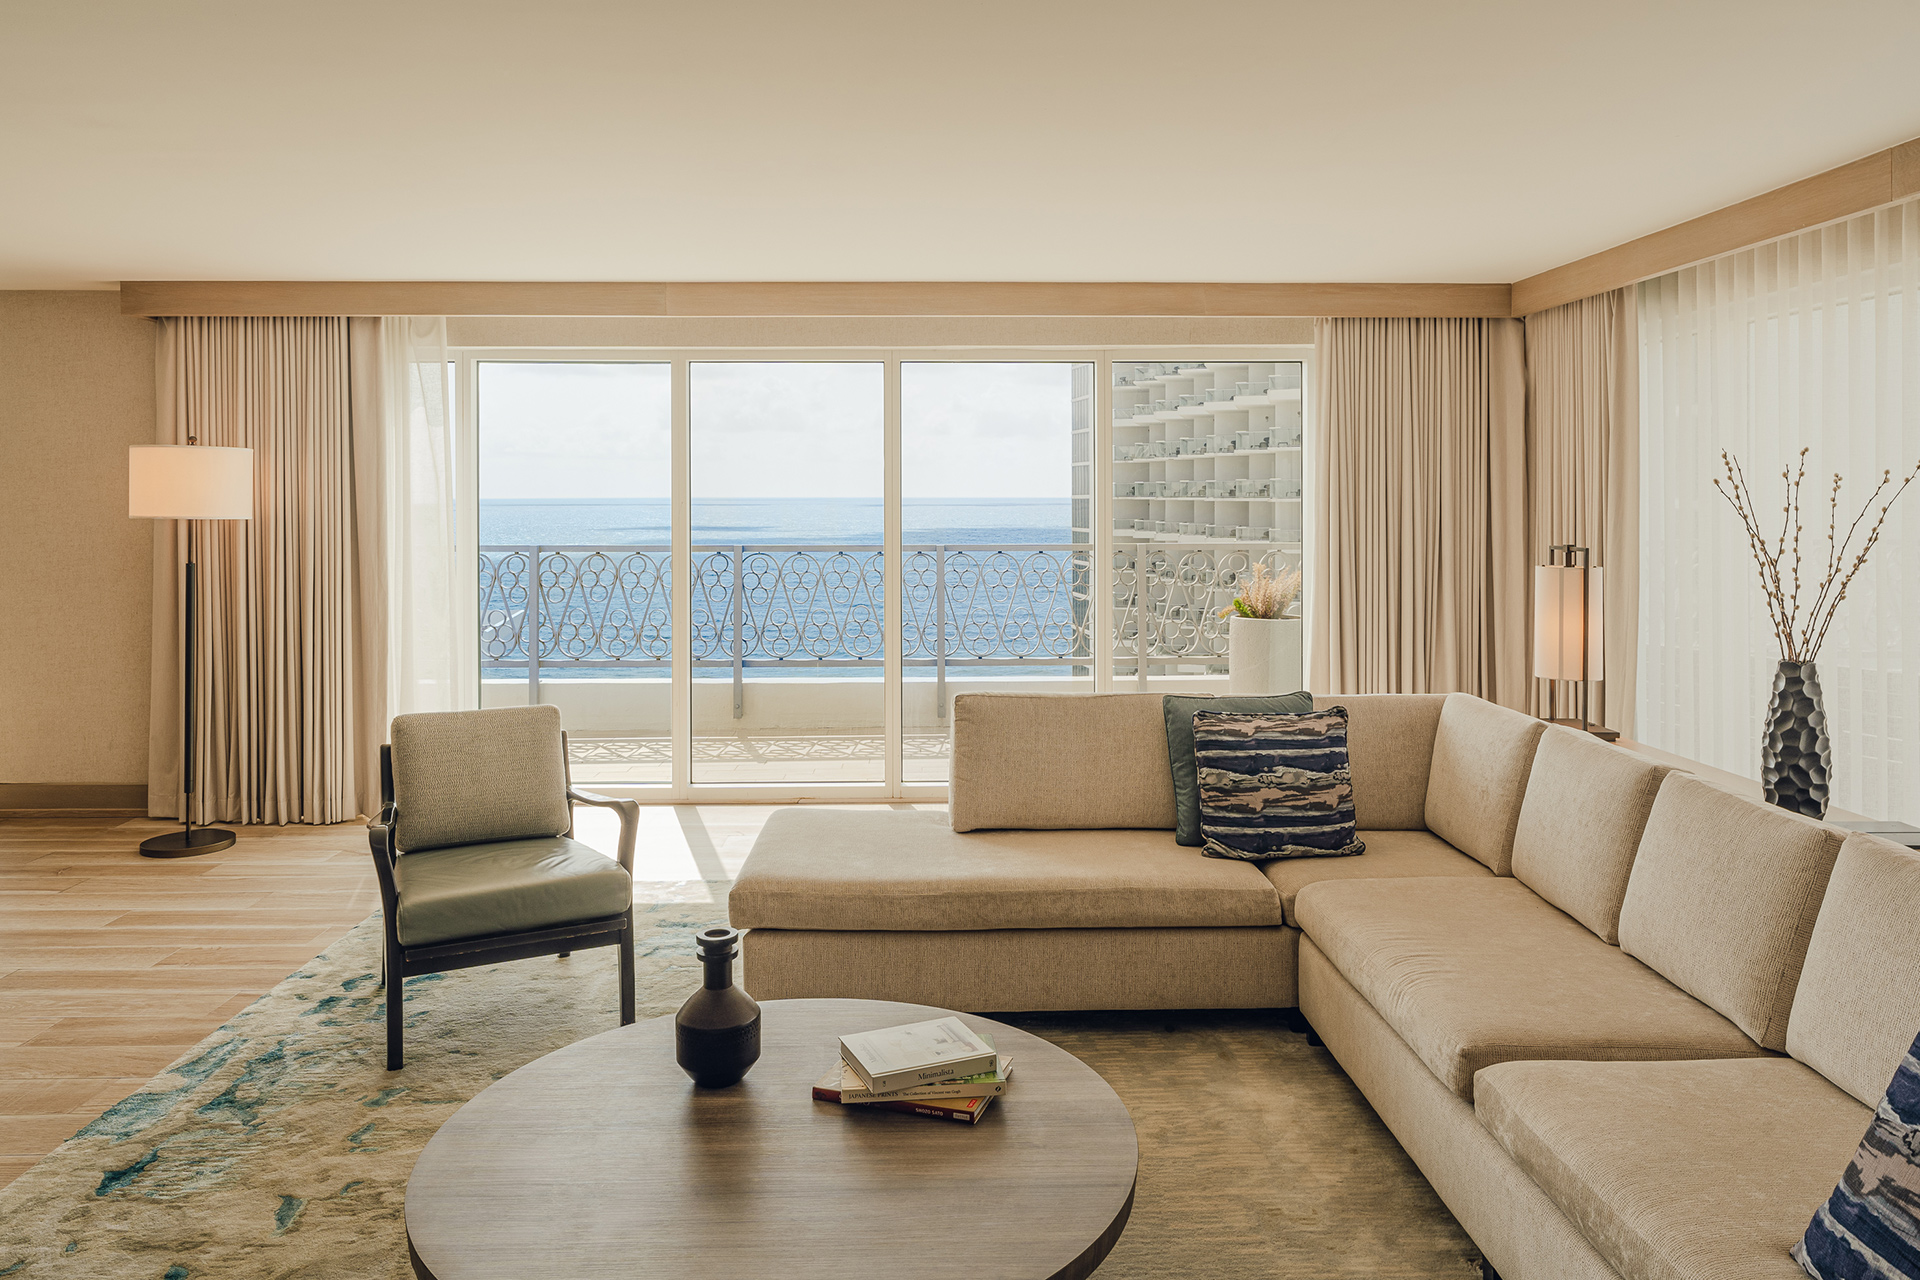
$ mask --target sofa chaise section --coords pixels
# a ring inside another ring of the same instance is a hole
[[[1253,864],[1212,858],[1174,844],[1167,830],[1025,830],[955,833],[940,812],[795,809],[771,817],[730,898],[730,919],[744,930],[743,982],[759,998],[831,996],[899,1000],[973,1010],[1100,1009],[1159,1007],[1254,1007],[1292,1003],[1291,951],[1282,937],[1279,894]]]

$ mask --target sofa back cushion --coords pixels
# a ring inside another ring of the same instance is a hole
[[[1545,900],[1569,914],[1607,943],[1617,943],[1619,915],[1634,858],[1657,793],[1669,767],[1606,744],[1589,734],[1559,726],[1549,726],[1539,740],[1514,836],[1511,873]]]
[[[1867,1106],[1876,1106],[1920,1026],[1920,854],[1871,835],[1856,833],[1845,838],[1819,911],[1787,1026],[1786,1051]]]
[[[1815,921],[1843,833],[1784,810],[1734,796],[1684,773],[1672,772],[1663,779],[1631,871],[1619,923],[1620,947],[1735,1023],[1758,1044],[1773,1050],[1785,1049],[1787,1023]]]
[[[1313,702],[1315,711],[1343,705],[1348,710],[1348,747],[1357,827],[1361,830],[1425,830],[1425,805],[1435,734],[1445,699],[1443,695],[1314,695]]]
[[[1064,694],[972,693],[959,695],[953,700],[950,814],[952,830],[1027,829],[1175,828],[1175,808],[1161,694]]]
[[[1432,762],[1425,798],[1425,826],[1502,877],[1511,874],[1514,834],[1544,722],[1469,694],[1453,693],[1445,696],[1434,739]]]
[[[394,717],[389,730],[397,817],[395,844],[403,853],[443,847],[565,835],[571,826],[559,709],[550,704],[485,710],[410,714]]]

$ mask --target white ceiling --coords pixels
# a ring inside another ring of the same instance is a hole
[[[1317,3],[869,0],[673,3],[324,0],[314,3],[0,0],[0,288],[69,288],[127,279],[1510,281],[1920,135],[1920,5],[1907,0],[1588,0],[1321,0]]]

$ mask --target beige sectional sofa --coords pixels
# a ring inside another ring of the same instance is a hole
[[[966,694],[955,700],[952,812],[786,810],[767,824],[732,893],[732,921],[744,929],[744,984],[757,995],[890,998],[974,1010],[1298,1007],[1505,1279],[1800,1276],[1786,1251],[1845,1166],[1899,1057],[1920,1027],[1920,856],[1750,802],[1631,753],[1463,695],[1349,697],[1351,766],[1364,855],[1255,864],[1212,859],[1176,845],[1160,697],[1136,694],[1071,697]]]

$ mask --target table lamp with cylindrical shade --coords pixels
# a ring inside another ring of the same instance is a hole
[[[195,828],[192,819],[195,789],[193,676],[196,627],[196,564],[194,556],[194,522],[200,520],[245,520],[253,515],[253,449],[197,445],[191,436],[186,446],[132,446],[129,451],[129,516],[135,518],[173,519],[187,521],[187,550],[184,581],[183,702],[183,754],[182,758],[183,830],[147,839],[139,848],[144,856],[172,858],[198,855],[230,847],[235,841],[234,832],[210,827]]]
[[[1534,569],[1534,676],[1542,679],[1575,683],[1579,717],[1554,718],[1550,685],[1549,720],[1593,734],[1609,741],[1619,738],[1617,731],[1590,723],[1590,682],[1604,678],[1604,635],[1602,569],[1591,566],[1589,549],[1568,544],[1549,548],[1549,564]]]

